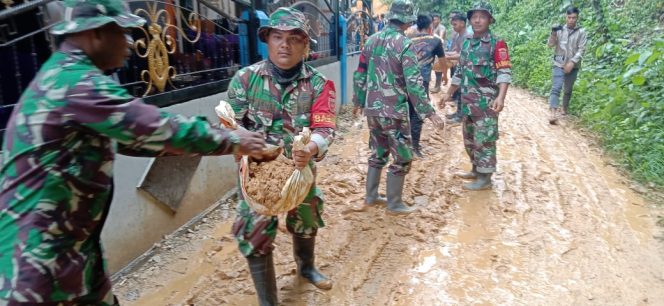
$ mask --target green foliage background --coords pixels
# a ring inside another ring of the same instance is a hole
[[[581,122],[599,135],[603,144],[638,180],[664,186],[664,0],[491,0],[497,22],[491,29],[507,41],[513,65],[514,83],[542,96],[548,96],[551,84],[551,58],[553,51],[545,45],[552,25],[565,23],[565,10],[570,4],[580,8],[580,23],[588,32],[589,41],[578,80],[575,85],[570,112],[580,118]],[[413,2],[421,12],[439,12],[445,16],[451,11],[457,9],[464,11],[472,6],[473,0],[427,0]]]

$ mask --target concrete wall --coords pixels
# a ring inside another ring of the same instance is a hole
[[[111,274],[116,272],[146,251],[155,243],[161,240],[163,236],[172,232],[213,204],[235,186],[235,175],[236,167],[232,157],[203,157],[199,164],[176,213],[136,188],[148,169],[151,158],[140,158],[118,155],[115,165],[115,193],[109,216],[102,233],[102,239]],[[213,109],[221,99],[227,99],[226,93],[222,93],[165,108],[165,110],[185,115],[204,115],[214,122],[216,117]],[[316,68],[335,83],[339,92],[340,79],[339,62]]]
[[[340,74],[340,67],[339,62],[335,62],[335,63],[318,67],[315,68],[323,74],[330,80],[334,82],[336,91],[337,93],[336,102],[338,106],[340,102],[340,92],[341,88],[340,83],[341,79]]]
[[[356,55],[347,56],[347,75],[345,76],[345,80],[347,84],[346,103],[352,106],[352,98],[354,93],[353,88],[353,74],[356,70],[358,66],[359,62],[359,53],[355,54]]]

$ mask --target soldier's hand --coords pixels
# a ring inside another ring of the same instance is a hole
[[[266,145],[263,135],[261,133],[248,131],[242,128],[240,128],[231,132],[240,138],[239,147],[237,153],[243,155],[248,155],[258,153],[265,149]]]
[[[357,117],[361,114],[362,108],[358,106],[354,106],[352,113],[355,118]]]
[[[452,100],[451,96],[448,91],[439,101],[437,105],[439,109],[444,109],[445,105],[445,102],[450,101]]]
[[[318,148],[316,144],[311,141],[305,148],[304,150],[293,150],[292,156],[294,161],[296,169],[302,169],[307,166],[313,155],[318,153],[317,150]]]
[[[501,97],[494,99],[492,106],[491,104],[491,109],[498,113],[502,111],[504,107],[504,98],[499,98]]]
[[[437,114],[434,114],[430,117],[429,117],[432,122],[437,129],[444,129],[445,125],[445,121]]]

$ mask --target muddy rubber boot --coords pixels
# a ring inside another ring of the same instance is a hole
[[[369,206],[380,205],[384,205],[387,203],[387,199],[379,195],[378,191],[380,183],[382,169],[372,167],[368,167],[366,182],[366,188],[365,205]]]
[[[276,280],[272,253],[268,255],[256,257],[247,257],[249,267],[256,291],[258,300],[260,306],[274,306],[278,305],[278,301]]]
[[[477,173],[477,177],[473,182],[467,183],[463,185],[463,189],[468,190],[475,191],[480,190],[491,189],[492,185],[491,179],[492,173]]]
[[[470,172],[464,171],[458,172],[454,174],[454,176],[463,179],[476,179],[477,177],[477,173],[475,164],[474,166],[473,164],[472,169]]]
[[[423,159],[424,157],[424,156],[421,151],[421,147],[414,147],[413,150],[414,155],[419,159]]]
[[[390,214],[409,214],[415,211],[416,209],[407,205],[403,203],[402,198],[403,188],[405,180],[405,176],[398,176],[388,173],[387,178],[387,212]]]
[[[314,261],[315,257],[314,253],[315,247],[315,237],[309,238],[303,238],[293,234],[293,250],[296,263],[298,268],[297,269],[299,275],[307,280],[316,287],[323,290],[330,290],[333,286],[333,282],[316,269]]]

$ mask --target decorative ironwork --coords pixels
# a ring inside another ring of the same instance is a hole
[[[365,43],[369,36],[373,34],[374,31],[373,26],[373,21],[371,17],[368,12],[362,11],[357,11],[351,15],[347,22],[347,41],[348,51],[350,54],[361,51]]]
[[[138,9],[134,12],[138,15],[143,15],[147,17],[149,22],[148,30],[141,28],[146,37],[135,41],[134,45],[137,55],[142,58],[146,58],[148,63],[148,69],[141,71],[141,77],[142,81],[148,84],[145,92],[142,96],[147,96],[152,90],[153,85],[159,92],[163,92],[168,82],[172,87],[175,87],[170,80],[175,77],[177,73],[175,68],[169,64],[168,54],[174,54],[177,49],[176,39],[168,32],[172,29],[180,33],[182,38],[193,44],[199,40],[201,33],[201,23],[197,13],[191,13],[188,18],[186,24],[189,29],[195,32],[196,35],[194,39],[190,39],[184,31],[175,25],[171,24],[172,16],[166,9],[157,9],[157,3],[147,3],[148,10],[142,9]],[[164,22],[164,27],[158,24],[160,17]],[[146,50],[141,53],[141,49]]]
[[[8,9],[15,3],[11,0],[2,0],[3,5],[4,4],[6,9]]]

